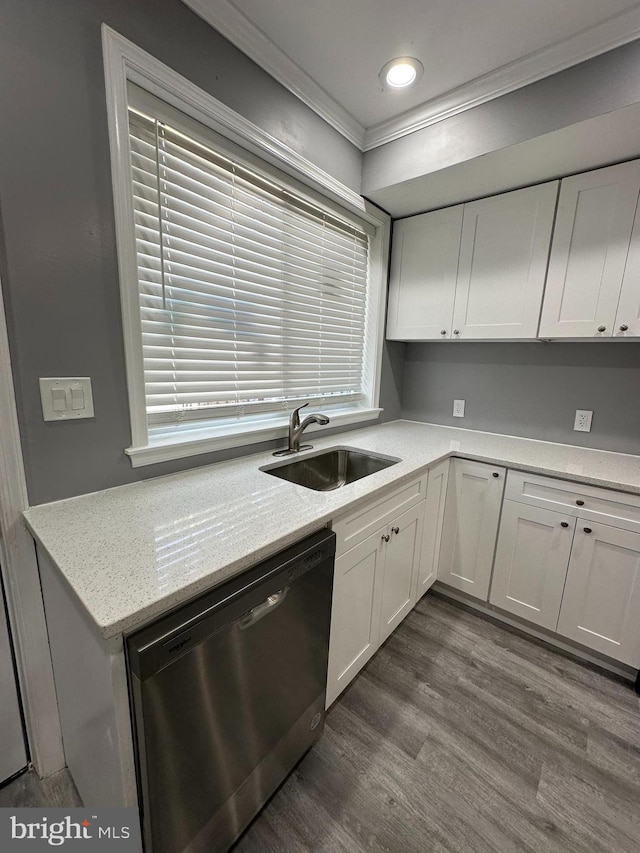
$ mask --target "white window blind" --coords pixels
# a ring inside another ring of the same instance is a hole
[[[190,420],[249,417],[257,413],[279,411],[307,401],[327,407],[354,404],[364,396],[369,237],[364,228],[277,184],[270,175],[258,173],[222,151],[207,146],[160,119],[130,107],[129,130],[147,414],[150,432]]]

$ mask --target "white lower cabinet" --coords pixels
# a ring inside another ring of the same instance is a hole
[[[384,541],[384,555],[382,593],[380,617],[380,644],[390,635],[410,611],[415,603],[415,575],[418,568],[424,516],[424,504],[421,503],[398,518],[384,535],[390,537],[388,542]]]
[[[418,566],[424,518],[424,502],[420,501],[352,548],[337,557],[335,565],[327,686],[327,707],[331,704],[410,611],[415,603],[415,575]]]
[[[640,670],[640,539],[637,496],[521,472],[481,462],[452,458],[435,465],[427,475],[401,486],[388,496],[376,499],[334,522],[337,541],[327,687],[327,707],[334,701],[436,580],[540,627],[629,666]]]
[[[455,458],[451,460],[448,480],[446,504],[438,569],[438,581],[487,602],[488,597],[506,470],[498,466]]]
[[[640,534],[579,518],[576,525],[576,530],[557,629],[558,633],[635,668],[640,668]]]
[[[638,497],[597,487],[509,470],[494,566],[490,602],[495,606],[629,666],[640,668],[640,522]]]
[[[384,553],[377,532],[335,560],[334,581],[326,701],[328,707],[371,657],[379,646],[380,620],[374,616],[380,612],[382,568]]]
[[[503,506],[491,586],[490,603],[547,629],[556,630],[575,526],[575,518],[562,513],[505,500]]]
[[[438,561],[440,550],[445,509],[449,467],[449,460],[447,459],[435,466],[429,471],[424,506],[424,523],[421,552],[417,572],[415,573],[416,589],[414,595],[416,601],[424,595],[437,579]]]

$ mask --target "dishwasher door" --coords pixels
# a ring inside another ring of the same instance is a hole
[[[323,730],[335,535],[325,529],[127,639],[144,838],[147,853],[216,853],[227,850]]]

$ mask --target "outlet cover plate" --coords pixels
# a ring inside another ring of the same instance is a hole
[[[465,400],[454,400],[453,405],[453,417],[461,417],[461,418],[465,416]]]
[[[591,430],[593,411],[587,410],[576,410],[574,425],[574,431],[590,432]]]

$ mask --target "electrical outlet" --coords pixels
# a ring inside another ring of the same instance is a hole
[[[454,400],[453,407],[453,417],[464,417],[465,411],[465,400]]]
[[[590,432],[593,412],[588,410],[576,410],[574,426],[574,431]]]

